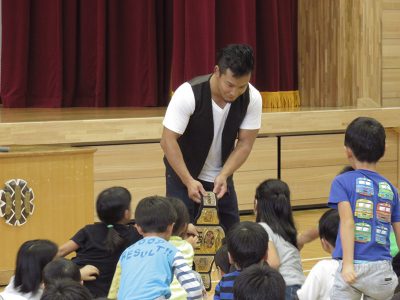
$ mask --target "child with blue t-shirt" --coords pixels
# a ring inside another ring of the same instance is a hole
[[[188,265],[182,255],[177,248],[168,242],[171,235],[174,223],[177,218],[177,213],[166,197],[152,196],[143,199],[139,202],[136,208],[135,213],[136,226],[139,232],[144,238],[126,249],[122,254],[119,260],[108,298],[115,299],[115,292],[118,288],[117,299],[132,300],[138,299],[143,300],[166,299],[170,298],[171,294],[170,285],[175,275],[181,285],[187,293],[187,299],[202,299],[202,287],[196,275]]]
[[[360,299],[363,295],[364,299],[390,299],[397,285],[398,279],[391,266],[390,242],[389,237],[392,224],[398,246],[400,242],[400,211],[397,189],[385,178],[376,172],[376,164],[385,153],[385,131],[382,125],[374,119],[365,117],[359,117],[351,122],[346,130],[344,143],[346,155],[354,170],[337,176],[332,183],[328,206],[338,209],[340,220],[340,226],[333,257],[339,260],[339,266],[331,293],[331,299]]]

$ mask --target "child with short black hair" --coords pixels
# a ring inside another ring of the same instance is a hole
[[[201,285],[195,274],[187,264],[184,259],[181,253],[171,244],[168,241],[172,233],[174,223],[177,218],[177,213],[167,198],[158,196],[153,196],[142,199],[138,204],[135,212],[136,226],[139,232],[144,238],[128,248],[121,255],[111,288],[109,293],[115,293],[115,289],[118,289],[118,299],[139,299],[143,300],[166,299],[171,296],[170,286],[174,274],[187,293],[187,299],[202,299],[202,290]]]
[[[256,264],[251,266],[250,266],[241,272],[234,282],[233,291],[235,300],[285,300],[285,282],[281,274],[276,270],[265,264]]]
[[[392,224],[398,246],[400,242],[400,217],[399,202],[397,190],[390,182],[376,171],[376,164],[385,153],[385,131],[382,125],[374,119],[366,117],[359,117],[352,121],[346,129],[344,142],[346,155],[354,170],[337,176],[332,183],[328,205],[338,210],[340,218],[340,228],[332,258],[340,260],[339,266],[331,293],[331,299],[359,299],[363,296],[369,299],[390,299],[397,285],[398,279],[391,266],[390,241],[389,242],[390,226]]]
[[[118,260],[121,254],[126,248],[142,238],[134,226],[128,224],[131,219],[131,194],[126,188],[120,187],[112,187],[106,189],[99,194],[97,198],[96,205],[97,215],[102,222],[88,225],[81,229],[67,242],[59,248],[58,256],[65,256],[72,252],[76,251],[76,256],[71,260],[80,267],[87,265],[92,265],[98,268],[100,272],[98,278],[92,281],[85,281],[84,284],[89,290],[94,297],[102,297],[107,296],[115,270]]]
[[[79,283],[71,279],[62,279],[60,280],[56,280],[47,285],[44,290],[41,300],[92,300],[93,298],[90,293],[88,289]]]
[[[214,261],[217,269],[219,272],[220,277],[230,272],[231,268],[231,265],[229,261],[228,251],[225,238],[223,238],[222,242],[222,246],[218,249],[215,255]]]
[[[263,263],[267,255],[269,238],[267,232],[257,223],[245,221],[234,225],[227,234],[226,241],[227,239],[227,246],[230,263],[235,266],[236,271],[224,275],[221,280],[217,285],[215,289],[214,300],[233,299],[233,291],[232,289],[233,283],[242,270],[254,264],[259,264]]]
[[[312,268],[300,290],[297,291],[298,298],[301,300],[330,300],[329,296],[332,288],[335,275],[339,265],[338,261],[334,259],[325,259],[320,261]],[[324,250],[332,255],[336,242],[339,225],[339,215],[336,209],[330,209],[321,216],[318,227],[321,244]]]
[[[43,282],[45,286],[57,280],[70,279],[80,283],[84,283],[82,282],[80,270],[78,266],[70,260],[63,258],[56,258],[45,266],[43,270]]]

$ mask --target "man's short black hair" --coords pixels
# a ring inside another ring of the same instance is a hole
[[[359,117],[352,121],[348,126],[345,133],[345,146],[351,149],[357,160],[361,162],[375,163],[385,154],[385,140],[386,136],[384,127],[375,119],[367,117]]]
[[[329,209],[331,210],[326,211],[321,217],[319,221],[319,235],[321,239],[325,239],[331,246],[335,247],[338,232],[340,219],[339,216],[338,211],[334,209]]]
[[[159,196],[151,196],[140,200],[136,208],[135,212],[135,216],[136,224],[140,226],[144,233],[153,232],[158,233],[162,233],[166,231],[168,226],[174,223],[177,219],[177,215],[175,210],[167,198]]]
[[[231,44],[226,47],[220,50],[217,54],[217,64],[222,75],[225,73],[227,69],[230,69],[234,75],[234,77],[240,77],[248,74],[252,72],[254,65],[254,61],[253,52],[252,48],[248,45],[244,44]]]
[[[268,248],[269,237],[267,231],[259,224],[254,222],[244,221],[233,226],[227,235],[227,245],[228,251],[234,261],[241,270],[253,264],[258,263],[264,258],[267,252]]]
[[[235,280],[233,289],[234,299],[239,300],[285,300],[285,289],[286,287],[285,282],[281,274],[276,270],[265,264],[255,264],[242,271]]]
[[[68,279],[64,279],[62,280],[57,280],[46,286],[44,290],[42,295],[41,300],[89,300],[93,299],[93,298],[88,289],[79,283],[75,281]]]

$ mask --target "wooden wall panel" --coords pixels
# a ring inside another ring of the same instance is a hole
[[[329,194],[330,185],[334,177],[342,170],[344,166],[349,164],[345,156],[343,146],[344,134],[328,134],[326,135],[290,136],[281,138],[281,178],[288,183],[292,193],[292,205],[324,204]],[[385,155],[378,164],[378,171],[388,178],[395,186],[398,182],[399,134],[394,129],[386,129],[387,140],[386,141],[386,151]]]
[[[94,194],[96,199],[101,191],[107,188],[114,186],[122,186],[128,189],[132,196],[132,200],[131,204],[132,212],[134,212],[138,202],[143,198],[149,196],[156,195],[160,195],[165,196],[165,177],[141,178],[119,179],[114,180],[110,180],[96,181],[94,184]],[[95,213],[95,220],[97,220],[97,217]]]
[[[383,81],[382,85],[383,89],[383,98],[400,98],[400,68],[398,69],[383,69],[382,76],[383,74]]]
[[[400,1],[398,0],[383,0],[383,8],[384,10],[393,9],[391,10],[395,9],[400,10]]]
[[[132,210],[136,207],[138,201],[143,197],[156,194],[165,195],[165,181],[164,172],[165,168],[162,161],[163,153],[159,143],[148,143],[144,144],[136,144],[101,146],[98,145],[94,160],[95,192],[95,198],[103,189],[117,185],[123,186],[129,189],[133,195]],[[277,151],[277,137],[271,137],[269,138],[257,138],[252,151],[249,157],[242,167],[236,172],[235,177],[236,187],[239,197],[240,209],[248,209],[247,202],[242,203],[242,199],[248,199],[249,195],[254,193],[255,187],[248,188],[248,184],[254,180],[260,180],[261,174],[276,177],[277,173],[278,156]]]
[[[383,0],[382,25],[382,58],[383,62],[382,67],[382,106],[387,107],[400,106],[400,90],[399,86],[400,74],[400,0]]]
[[[382,35],[384,39],[396,39],[400,38],[400,10],[396,9],[395,10],[391,9],[387,9],[383,11],[382,16]]]
[[[264,170],[262,171],[242,172],[236,173],[234,179],[235,183],[235,187],[237,194],[239,206],[239,210],[253,210],[254,206],[254,198],[256,187],[263,181],[270,178],[277,178],[277,170]]]
[[[321,199],[325,199],[321,204],[326,203],[329,194],[331,182],[340,171],[342,166],[334,165],[336,166],[312,167],[305,168],[283,169],[281,172],[281,177],[289,186],[291,190],[291,196],[293,205],[306,205],[312,203],[318,203]],[[385,162],[378,163],[378,172],[389,179],[393,184],[397,184],[397,161],[389,161]]]
[[[165,177],[157,177],[155,178],[146,178],[118,180],[97,181],[94,185],[94,193],[96,197],[103,189],[113,186],[125,186],[131,193],[133,198],[131,207],[133,212],[137,205],[138,201],[147,196],[154,195],[165,195]],[[234,178],[236,191],[237,193],[240,210],[249,210],[253,209],[253,203],[255,190],[258,184],[264,180],[270,178],[277,178],[277,170],[247,171],[237,172]],[[94,217],[97,221],[97,216]]]
[[[318,166],[331,166],[333,165],[344,166],[348,164],[344,149],[344,134],[325,134],[327,135],[290,136],[281,138],[281,165],[282,169]],[[380,161],[396,161],[398,153],[398,134],[394,130],[386,129],[386,148],[385,155]]]
[[[383,98],[382,101],[382,107],[400,107],[400,98]]]
[[[298,54],[299,76],[299,88],[302,106],[339,106],[343,103],[337,103],[342,100],[339,98],[337,86],[338,80],[338,57],[337,53],[339,46],[338,33],[339,27],[339,18],[338,1],[320,0],[321,1],[301,0],[298,3]]]
[[[383,69],[389,69],[400,68],[400,38],[398,39],[383,39],[382,44],[382,65]],[[400,23],[399,25],[399,32],[400,30]]]
[[[95,180],[106,180],[117,179],[136,178],[159,177],[164,175],[165,169],[163,162],[163,152],[159,143],[146,143],[144,144],[133,144],[104,146],[98,146],[94,158],[95,167],[94,172]]]
[[[247,160],[246,161],[237,172],[261,170],[277,170],[277,158],[278,154],[277,137],[269,137],[267,138],[257,138],[255,142],[252,150]]]
[[[368,103],[372,106],[381,105],[381,20],[382,4],[381,0],[370,1],[358,0],[322,0],[318,1],[306,0],[299,0],[298,42],[299,62],[299,87],[302,106],[355,106],[359,103]]]

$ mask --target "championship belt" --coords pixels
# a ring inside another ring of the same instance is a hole
[[[212,192],[207,192],[207,195],[202,197],[202,200],[199,212],[195,222],[195,226],[198,232],[198,241],[195,248],[194,262],[196,271],[200,274],[206,290],[211,291],[211,272],[215,254],[222,244],[222,240],[225,236],[224,230],[220,225],[218,216],[216,195]]]

